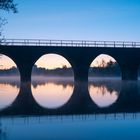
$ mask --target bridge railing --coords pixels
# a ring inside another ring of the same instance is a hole
[[[140,47],[140,42],[131,42],[115,41],[91,41],[75,40],[51,40],[35,39],[0,39],[0,45],[5,46],[45,46],[62,47],[114,47],[119,48],[117,47],[123,48],[127,47],[128,48],[136,48]]]

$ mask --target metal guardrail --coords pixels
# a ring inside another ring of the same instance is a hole
[[[44,46],[61,47],[108,47],[125,48],[136,48],[140,47],[140,42],[131,42],[115,41],[91,41],[75,40],[52,40],[36,39],[0,39],[0,45],[3,46]]]

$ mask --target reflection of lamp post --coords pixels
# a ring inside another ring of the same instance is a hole
[[[2,127],[1,118],[0,121],[0,140],[4,139],[3,138],[2,131]]]
[[[2,127],[1,118],[0,120],[0,137],[1,135],[2,131]]]
[[[1,117],[0,120],[0,140],[7,140],[6,127],[5,130],[2,130],[2,126]]]

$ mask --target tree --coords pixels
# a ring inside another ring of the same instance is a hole
[[[13,13],[17,13],[17,7],[16,9],[17,4],[14,4],[13,0],[0,0],[0,10],[4,10],[9,12],[12,11]]]
[[[106,67],[110,67],[108,68],[114,67],[117,63],[112,61],[111,59],[109,62],[108,61]]]
[[[17,13],[17,4],[14,3],[13,0],[0,0],[0,13],[1,11],[14,12],[12,13]],[[3,27],[7,22],[8,21],[4,18],[2,18],[1,14],[0,16],[0,38],[2,38],[2,35]]]
[[[62,69],[67,69],[67,66],[66,65],[62,65]]]
[[[104,59],[102,59],[99,67],[106,67],[106,63]]]
[[[0,37],[1,39],[3,28],[3,27],[7,22],[8,21],[4,18],[1,18],[0,16]]]

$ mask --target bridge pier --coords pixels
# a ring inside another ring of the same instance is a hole
[[[32,70],[32,66],[29,62],[29,64],[22,64],[19,66],[18,67],[20,74],[21,78],[20,76],[21,80],[21,83],[31,83],[31,76]],[[21,63],[22,63],[22,62],[21,61]]]
[[[74,70],[74,81],[77,83],[81,82],[88,83],[88,71],[89,67],[85,66],[79,66],[81,65],[78,66],[73,68]]]
[[[132,65],[126,65],[128,66],[123,66],[121,67],[122,73],[122,80],[134,80],[132,81],[137,80],[138,80],[138,66]]]
[[[20,84],[20,91],[18,97],[17,97],[15,102],[14,102],[13,106],[15,106],[15,111],[17,106],[18,107],[22,108],[22,110],[19,110],[18,114],[19,113],[23,113],[27,112],[29,114],[32,112],[35,107],[39,107],[38,106],[33,97],[31,89],[31,78],[32,68],[33,64],[32,61],[28,60],[29,61],[21,61],[21,63],[16,63],[18,64],[17,66],[19,70],[20,74],[21,83]]]

